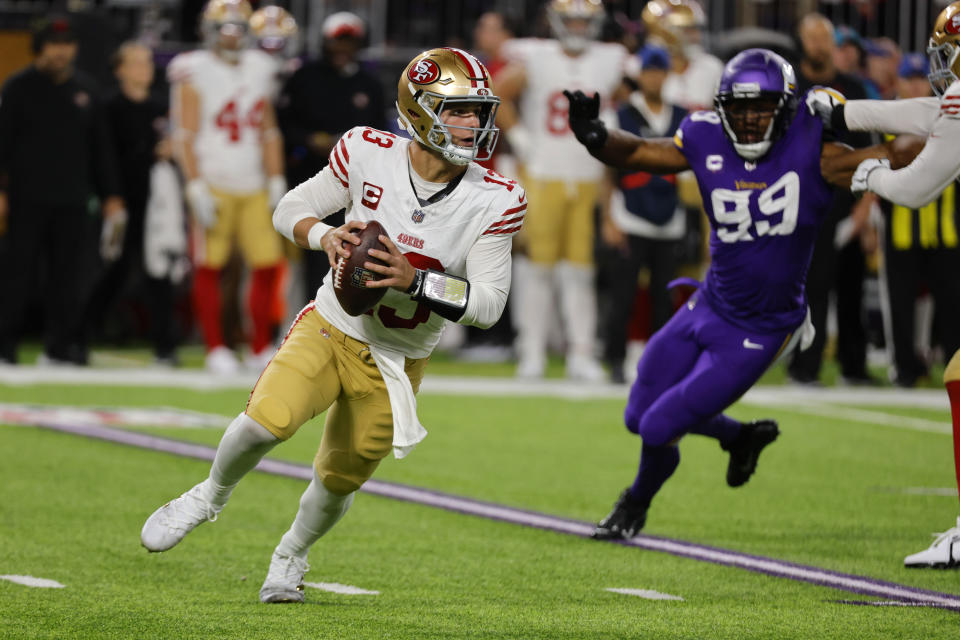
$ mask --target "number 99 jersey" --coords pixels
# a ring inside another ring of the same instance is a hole
[[[261,128],[263,113],[269,100],[277,64],[264,52],[252,50],[242,50],[238,64],[227,63],[211,51],[198,50],[179,54],[170,63],[166,73],[175,93],[179,83],[187,83],[197,92],[199,99],[199,129],[194,141],[194,148],[201,177],[215,188],[235,194],[253,193],[265,188],[265,174],[262,162],[262,149]],[[174,94],[171,103],[176,106],[177,100]]]
[[[695,174],[711,226],[711,262],[702,290],[709,303],[722,317],[743,328],[769,332],[792,330],[801,324],[806,312],[804,285],[819,227],[830,208],[833,189],[822,177],[820,164],[823,130],[821,121],[801,106],[783,136],[773,144],[768,153],[753,163],[739,156],[724,132],[719,115],[714,111],[692,112],[681,124],[674,140]],[[798,104],[805,105],[805,95]]]
[[[514,235],[520,230],[527,205],[525,193],[519,184],[475,163],[469,163],[460,181],[446,197],[425,205],[418,199],[411,182],[408,155],[409,139],[371,128],[357,127],[344,134],[331,153],[328,165],[316,176],[300,186],[308,200],[310,189],[328,189],[330,184],[335,184],[335,197],[346,210],[346,220],[378,221],[414,267],[442,271],[469,279],[467,256],[476,243],[502,243],[506,257]],[[438,342],[446,320],[403,292],[389,289],[380,303],[365,314],[355,317],[346,314],[337,300],[332,285],[332,273],[328,273],[316,296],[316,310],[338,329],[359,340],[399,351],[411,358],[427,357]],[[510,286],[508,268],[505,281],[494,285],[506,291]],[[470,264],[471,272],[483,271],[485,266]]]

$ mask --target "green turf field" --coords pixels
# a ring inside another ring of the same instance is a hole
[[[678,557],[492,521],[361,494],[344,520],[313,548],[307,581],[339,583],[381,592],[377,595],[341,595],[308,588],[306,605],[260,605],[257,596],[273,548],[293,518],[304,482],[256,473],[245,478],[217,522],[202,526],[171,552],[150,555],[139,546],[139,528],[153,509],[205,477],[209,463],[27,427],[1,426],[0,574],[29,575],[60,581],[65,589],[37,589],[0,580],[0,637],[7,638],[895,638],[960,638],[960,614],[931,608],[850,606],[836,600],[874,600],[847,592]],[[928,533],[946,528],[957,515],[956,496],[907,491],[953,488],[951,435],[806,414],[797,410],[736,405],[731,413],[742,420],[773,415],[784,433],[762,456],[757,476],[736,491],[724,484],[726,456],[713,441],[693,436],[681,443],[682,464],[654,503],[644,532],[959,595],[960,571],[904,570],[901,558],[929,544]],[[585,521],[602,518],[635,471],[640,441],[620,427],[621,401],[423,395],[419,415],[431,434],[405,461],[386,460],[374,477]],[[39,385],[0,388],[0,402],[106,406],[172,406],[230,416],[242,409],[247,392]],[[309,464],[323,426],[316,420],[270,455]],[[221,433],[215,429],[144,428],[154,435],[215,445]],[[948,412],[872,406],[860,409],[948,424]],[[684,599],[656,601],[607,592],[607,588],[650,589]]]

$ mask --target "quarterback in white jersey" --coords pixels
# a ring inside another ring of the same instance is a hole
[[[281,241],[271,229],[270,212],[287,190],[283,173],[282,142],[270,96],[276,65],[266,52],[245,49],[251,8],[245,0],[211,0],[203,11],[201,25],[207,48],[178,55],[168,66],[176,157],[186,180],[185,195],[195,222],[193,256],[196,267],[194,279],[194,305],[207,347],[206,367],[214,373],[234,373],[239,365],[233,353],[225,344],[221,322],[220,275],[236,245],[250,270],[249,310],[252,329],[250,344],[252,369],[260,370],[272,355],[273,301],[276,297],[283,255]]]
[[[917,209],[936,199],[944,189],[960,176],[960,2],[954,2],[942,10],[935,22],[928,47],[930,62],[930,82],[937,97],[904,99],[891,101],[859,100],[829,104],[829,120],[836,128],[922,136],[926,142],[921,152],[906,166],[893,171],[888,159],[868,158],[859,163],[853,175],[850,188],[856,192],[870,191],[894,203],[913,209]],[[905,557],[904,564],[908,567],[960,568],[960,517],[955,526],[940,534],[929,548]],[[952,409],[955,464],[958,490],[960,490],[960,351],[952,355],[944,372],[944,379]]]
[[[528,262],[518,263],[516,305],[519,361],[517,376],[535,379],[544,376],[549,325],[556,314],[543,312],[558,303],[567,345],[566,376],[587,381],[600,381],[607,376],[595,358],[596,308],[594,281],[594,211],[605,169],[578,144],[568,124],[568,104],[562,91],[572,88],[600,94],[606,107],[636,61],[621,44],[596,42],[605,15],[601,0],[552,0],[547,7],[547,16],[556,39],[522,39],[505,42],[502,53],[511,62],[497,75],[497,88],[504,102],[500,122],[521,166],[530,201],[522,242]],[[612,120],[613,112],[607,108],[607,116]]]
[[[330,275],[313,302],[303,310],[253,390],[245,411],[234,420],[221,441],[208,479],[156,511],[144,525],[140,540],[149,551],[169,550],[196,526],[217,516],[237,482],[276,444],[289,438],[309,419],[326,411],[326,423],[314,466],[314,477],[300,501],[296,519],[275,550],[259,598],[264,602],[302,602],[308,550],[348,509],[355,493],[390,451],[402,458],[427,434],[416,417],[416,395],[427,359],[446,320],[486,327],[495,323],[504,307],[510,283],[510,239],[521,227],[526,206],[524,190],[515,182],[473,163],[492,154],[498,133],[494,123],[499,100],[491,91],[488,71],[475,57],[458,49],[442,48],[419,53],[401,75],[397,105],[399,120],[413,140],[362,126],[348,131],[334,147],[327,168],[284,196],[274,215],[275,228],[303,248],[325,251],[332,265],[360,242],[355,232],[375,219],[388,233],[379,237],[389,251],[369,251],[381,264],[367,262],[364,267],[383,276],[366,286],[389,288],[383,300],[366,314],[347,316],[334,295]],[[332,229],[321,219],[343,207],[347,209],[345,225]]]

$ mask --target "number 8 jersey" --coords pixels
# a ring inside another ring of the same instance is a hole
[[[370,128],[358,127],[347,132],[334,147],[327,167],[293,191],[308,203],[326,202],[328,211],[316,211],[321,216],[331,213],[330,205],[346,208],[346,220],[378,221],[414,267],[442,271],[471,280],[471,304],[481,296],[477,288],[492,287],[506,295],[510,285],[510,250],[513,236],[520,230],[527,205],[525,193],[520,185],[474,163],[470,163],[458,184],[443,198],[425,205],[417,196],[412,185],[408,155],[409,139]],[[396,350],[412,358],[427,357],[437,344],[446,320],[402,292],[390,288],[380,303],[364,315],[353,317],[345,313],[333,292],[332,273],[328,273],[316,296],[316,310],[332,324],[354,338]]]
[[[805,110],[806,95],[798,101],[800,107],[783,137],[775,143],[767,154],[754,163],[739,156],[725,134],[718,114],[713,111],[692,112],[681,124],[674,140],[694,171],[711,226],[711,262],[702,290],[708,302],[722,316],[740,327],[767,332],[792,330],[801,324],[806,312],[804,285],[819,227],[830,208],[833,188],[821,177],[820,162],[823,130],[821,121]]]

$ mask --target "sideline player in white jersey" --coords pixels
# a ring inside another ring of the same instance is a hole
[[[713,101],[723,70],[723,64],[719,59],[705,51],[702,44],[703,32],[706,26],[706,19],[703,9],[696,0],[650,0],[640,14],[648,32],[647,42],[667,49],[671,56],[671,69],[662,88],[663,98],[666,102],[676,104],[690,111],[713,109]]]
[[[199,523],[215,519],[239,480],[276,444],[287,439],[312,417],[327,411],[322,441],[314,465],[314,477],[302,497],[296,519],[275,550],[260,597],[263,602],[302,602],[308,550],[350,507],[354,494],[391,450],[401,458],[427,434],[416,417],[416,396],[427,360],[447,320],[488,328],[496,322],[504,307],[510,284],[512,236],[520,229],[527,203],[521,185],[473,162],[488,158],[496,143],[495,116],[499,100],[491,91],[488,72],[474,56],[458,49],[442,48],[419,53],[405,69],[398,84],[398,120],[414,140],[365,127],[350,129],[334,147],[328,166],[284,196],[274,215],[275,228],[304,248],[325,251],[332,265],[359,241],[354,232],[376,219],[390,236],[379,236],[390,252],[370,252],[388,265],[366,264],[385,278],[367,286],[390,287],[381,302],[365,315],[347,316],[335,297],[330,273],[311,304],[303,310],[253,390],[245,411],[232,422],[220,443],[208,479],[156,511],[144,525],[140,540],[149,551],[170,549]],[[333,229],[321,219],[345,207],[346,224]]]
[[[843,104],[835,102],[829,112],[823,114],[835,128],[921,136],[927,139],[923,149],[909,165],[893,171],[887,159],[865,159],[856,167],[850,187],[856,193],[870,191],[885,199],[912,209],[917,209],[937,198],[944,189],[960,176],[960,2],[955,2],[944,8],[936,19],[928,47],[931,69],[929,78],[936,97],[884,101],[870,100],[851,100]],[[906,567],[960,567],[960,516],[955,526],[939,535],[928,549],[906,557],[904,561]],[[952,409],[955,466],[958,490],[960,492],[960,351],[950,359],[944,372],[944,379]]]
[[[605,15],[601,0],[554,0],[547,6],[547,16],[556,39],[518,39],[505,42],[502,53],[511,62],[497,76],[497,90],[504,101],[500,122],[520,162],[531,205],[522,236],[529,264],[517,273],[518,377],[541,378],[545,370],[547,341],[556,290],[567,343],[566,376],[595,382],[606,377],[595,357],[596,307],[594,280],[594,209],[605,170],[576,140],[568,125],[568,103],[562,91],[572,86],[588,93],[598,92],[606,102],[619,89],[633,59],[621,44],[596,42]]]
[[[168,65],[176,157],[187,182],[184,192],[194,218],[194,306],[207,348],[206,365],[215,373],[232,373],[239,367],[234,353],[225,346],[221,324],[220,276],[235,244],[252,272],[248,303],[252,330],[250,343],[252,366],[260,370],[272,353],[273,302],[275,298],[282,253],[281,242],[270,225],[271,211],[287,190],[283,172],[282,140],[269,96],[276,66],[265,52],[245,49],[251,7],[245,0],[209,0],[200,20],[206,48],[178,55]]]
[[[249,20],[251,34],[257,48],[270,56],[276,67],[270,94],[274,102],[279,94],[283,84],[302,64],[302,59],[298,57],[300,42],[299,28],[293,16],[285,9],[277,5],[266,5],[254,11]]]

